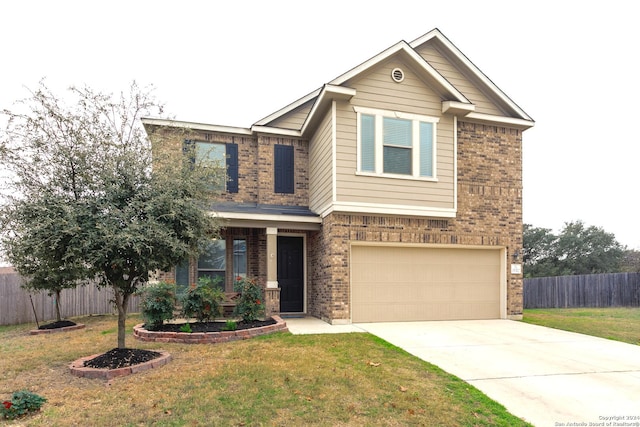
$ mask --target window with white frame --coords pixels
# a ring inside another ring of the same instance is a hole
[[[358,107],[354,107],[358,118],[358,172],[364,174],[372,174],[384,176],[425,179],[434,179],[436,175],[435,159],[436,155],[436,126],[439,119],[435,117]]]

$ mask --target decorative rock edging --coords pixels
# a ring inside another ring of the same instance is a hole
[[[77,325],[62,327],[63,328],[44,329],[40,329],[30,330],[30,334],[33,335],[48,334],[60,332],[64,332],[74,330],[81,329],[85,328],[85,324],[75,324]]]
[[[160,367],[171,361],[172,357],[169,353],[163,350],[154,350],[162,355],[152,360],[128,367],[112,369],[97,368],[85,367],[83,362],[93,359],[101,354],[96,354],[78,359],[70,365],[71,374],[80,377],[95,379],[104,379],[109,380],[117,377],[121,377]]]
[[[276,315],[271,317],[276,321],[276,324],[248,329],[232,331],[210,332],[197,332],[193,333],[175,332],[149,331],[143,328],[143,324],[136,325],[133,329],[133,334],[135,338],[142,341],[170,343],[205,344],[211,344],[228,342],[249,339],[257,336],[284,331],[288,331],[287,325],[283,319]]]

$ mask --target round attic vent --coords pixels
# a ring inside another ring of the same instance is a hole
[[[391,76],[394,81],[398,83],[402,82],[404,79],[404,73],[402,69],[398,68],[394,68],[391,73]]]

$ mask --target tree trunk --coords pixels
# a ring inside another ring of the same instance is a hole
[[[114,286],[115,301],[118,313],[118,348],[125,348],[125,341],[126,321],[128,301],[130,297],[130,294],[123,293],[120,289]]]
[[[59,322],[61,321],[60,302],[60,300],[61,290],[56,290],[55,293],[55,301],[56,317],[56,321]]]

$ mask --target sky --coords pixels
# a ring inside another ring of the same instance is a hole
[[[143,85],[153,85],[171,117],[180,120],[230,126],[248,127],[402,40],[410,42],[436,27],[506,94],[536,121],[536,126],[523,133],[523,222],[558,233],[566,222],[580,220],[614,234],[617,240],[631,249],[640,249],[640,228],[637,220],[639,135],[634,124],[640,98],[640,62],[637,57],[640,30],[634,3],[628,0],[590,1],[401,1],[346,0],[298,1],[223,1],[167,0],[53,1],[22,0],[4,3],[0,15],[0,108],[11,108],[13,101],[27,97],[42,78],[56,94],[73,85],[87,85],[112,94],[127,88],[133,79]]]

